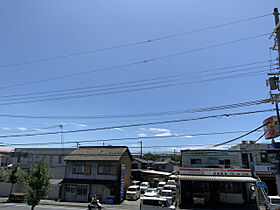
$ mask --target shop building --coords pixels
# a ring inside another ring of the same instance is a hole
[[[257,181],[256,179],[252,177],[251,169],[233,169],[211,168],[180,168],[180,206],[184,207],[187,206],[193,205],[193,199],[194,195],[198,193],[202,195],[205,200],[205,204],[216,204],[214,205],[223,204],[238,204],[255,203],[254,196],[254,191],[251,190],[255,185]]]

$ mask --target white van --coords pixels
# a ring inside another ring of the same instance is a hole
[[[269,201],[269,205],[268,203],[267,209],[272,210],[276,210],[280,209],[280,196],[268,196]]]
[[[174,206],[170,205],[166,198],[149,197],[143,197],[141,198],[140,199],[140,210],[158,210],[156,209],[163,210],[174,210],[177,208]]]
[[[138,200],[136,199],[140,198],[140,193],[141,195],[140,190],[140,186],[136,185],[134,185],[129,187],[128,188],[126,194],[126,199],[128,200],[132,199],[130,200]]]

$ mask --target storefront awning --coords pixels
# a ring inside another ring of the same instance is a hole
[[[180,180],[193,181],[208,181],[225,182],[240,182],[251,183],[255,183],[258,181],[254,178],[250,177],[242,177],[224,176],[202,176],[186,175],[182,175],[178,178],[180,178]]]

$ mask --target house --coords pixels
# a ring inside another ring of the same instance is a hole
[[[148,161],[140,158],[134,157],[133,158],[131,168],[134,169],[147,169],[148,165]]]
[[[132,157],[129,150],[126,146],[91,146],[89,147],[80,147],[76,149],[64,159],[66,163],[65,177],[63,181],[63,186],[62,199],[66,201],[71,201],[88,202],[95,193],[100,202],[107,203],[119,203],[124,200],[127,187],[131,185],[131,165]]]
[[[63,179],[64,177],[66,164],[63,160],[63,158],[70,154],[74,149],[72,148],[15,148],[14,152],[13,153],[12,160],[13,164],[18,163],[20,168],[29,171],[32,165],[37,163],[42,160],[45,160],[49,165],[49,170],[52,175],[52,179]]]
[[[12,161],[11,158],[13,154],[14,150],[14,148],[12,148],[4,147],[0,146],[0,168],[6,168],[10,165]]]
[[[170,158],[167,158],[163,160],[160,160],[153,162],[153,169],[157,171],[170,172],[172,172],[174,169],[174,165]]]

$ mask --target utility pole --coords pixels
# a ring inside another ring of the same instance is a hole
[[[274,13],[275,23],[276,27],[275,28],[276,37],[278,52],[278,67],[280,67],[280,34],[279,19],[279,15],[278,8],[274,8],[274,12],[273,15]]]
[[[139,143],[140,143],[140,158],[142,158],[142,146],[143,148],[142,144],[143,144],[141,140]]]
[[[279,17],[279,13],[277,8],[274,8],[274,13],[273,13],[275,20],[275,28],[269,38],[270,39],[275,35],[273,47],[270,49],[279,51],[278,52],[277,63],[278,61],[277,68],[278,72],[270,73],[268,73],[269,76],[273,76],[268,79],[267,83],[269,83],[270,87],[270,92],[271,100],[272,104],[275,103],[277,118],[277,124],[275,125],[275,129],[276,137],[279,136],[280,126],[280,119],[278,103],[280,98],[279,95],[279,90],[280,92],[279,85],[279,80],[280,70],[279,72],[280,66],[280,34]],[[280,177],[279,164],[277,164],[273,166],[277,168],[275,173],[277,189],[278,195],[280,195]],[[273,90],[277,90],[277,93],[272,93]],[[274,143],[274,139],[272,139],[272,144]]]
[[[279,71],[280,63],[280,32],[279,21],[279,17],[278,8],[274,8],[274,12],[275,24],[276,25],[275,30],[277,46],[278,54],[278,69]],[[280,175],[278,170],[278,173],[276,175],[276,182],[278,195],[280,195]],[[278,124],[278,126],[280,122],[279,111],[278,104],[278,100],[275,101],[277,116]]]
[[[64,141],[63,130],[63,126],[61,123],[59,126],[61,134],[61,142],[62,156],[63,156],[64,145]]]

